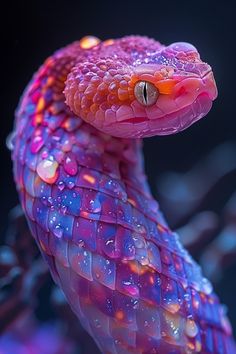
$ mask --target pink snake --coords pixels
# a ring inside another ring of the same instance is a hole
[[[188,127],[208,113],[218,93],[210,66],[202,61],[195,47],[187,43],[176,43],[166,46],[146,37],[130,36],[121,39],[101,41],[94,37],[86,37],[58,51],[49,58],[36,73],[26,89],[16,114],[14,148],[12,155],[15,179],[21,202],[33,236],[49,266],[53,278],[63,291],[71,307],[84,327],[94,339],[102,352],[107,354],[204,353],[232,354],[236,352],[230,324],[219,301],[210,284],[202,275],[200,268],[178,241],[178,236],[170,230],[149,190],[143,167],[141,138],[176,133]]]

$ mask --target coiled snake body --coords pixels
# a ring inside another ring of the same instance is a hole
[[[120,39],[101,42],[96,37],[86,37],[58,51],[47,60],[31,80],[23,96],[16,114],[15,129],[15,141],[12,156],[14,164],[14,174],[22,205],[32,233],[44,257],[48,263],[53,279],[62,288],[71,307],[85,328],[92,336],[103,353],[220,353],[236,354],[229,323],[221,305],[210,284],[202,275],[199,267],[182,247],[178,240],[178,236],[170,230],[149,190],[143,168],[141,137],[170,134],[184,129],[205,115],[210,109],[217,94],[214,80],[210,66],[202,62],[195,47],[187,43],[175,43],[166,47],[147,37],[131,36]]]

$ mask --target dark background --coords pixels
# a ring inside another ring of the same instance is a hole
[[[187,41],[192,43],[198,48],[202,58],[212,65],[219,90],[219,96],[207,117],[184,132],[174,136],[152,138],[145,141],[144,149],[147,173],[153,192],[158,198],[156,185],[159,175],[166,170],[186,171],[220,142],[236,139],[235,93],[235,10],[233,2],[203,1],[137,1],[68,1],[23,1],[6,3],[7,7],[2,13],[3,37],[1,58],[3,62],[1,68],[1,121],[0,125],[1,145],[1,175],[0,232],[4,232],[8,212],[18,202],[13,181],[10,155],[5,146],[5,140],[12,128],[15,108],[24,88],[34,72],[47,56],[57,49],[90,33],[102,39],[119,37],[129,34],[141,34],[151,36],[166,44],[177,41]],[[231,318],[236,328],[235,292],[236,288],[234,280],[236,273],[236,267],[231,267],[217,288],[223,301],[228,305]],[[219,211],[236,187],[235,178],[231,177],[228,183],[216,190],[217,196],[214,206],[209,206]]]

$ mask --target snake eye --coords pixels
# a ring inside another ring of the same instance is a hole
[[[140,103],[145,106],[150,106],[154,104],[156,102],[159,95],[159,92],[157,88],[151,83],[147,81],[140,81],[135,84],[134,92],[135,96],[139,103]]]

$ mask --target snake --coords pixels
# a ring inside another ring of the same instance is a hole
[[[217,95],[217,89],[211,67],[201,59],[197,49],[188,42],[176,42],[166,46],[155,40],[145,36],[131,35],[116,39],[101,40],[93,36],[87,36],[57,51],[49,57],[34,75],[23,94],[16,112],[13,134],[14,147],[12,153],[14,177],[20,200],[32,234],[50,270],[53,280],[62,289],[69,304],[84,328],[93,338],[101,352],[105,354],[162,354],[203,353],[232,354],[236,352],[231,326],[224,307],[215,293],[211,284],[203,275],[200,267],[180,242],[177,234],[171,230],[150,190],[145,172],[142,151],[142,138],[174,134],[184,130],[203,117],[209,112]]]

